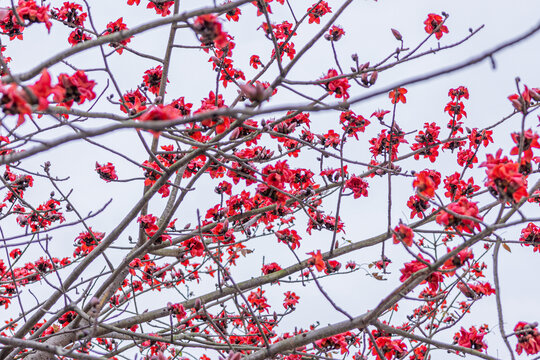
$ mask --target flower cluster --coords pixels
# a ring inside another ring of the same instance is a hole
[[[323,83],[323,84],[330,95],[334,94],[336,98],[348,99],[349,95],[347,91],[350,87],[347,78],[342,77],[340,78]],[[333,78],[338,76],[338,72],[334,69],[330,69],[327,74],[321,78],[321,80]]]
[[[88,227],[89,231],[83,232],[78,235],[75,239],[75,245],[76,247],[73,256],[75,257],[88,255],[100,242],[104,237],[106,233],[97,232],[93,231],[91,227]]]
[[[350,137],[354,136],[358,141],[358,132],[365,132],[366,126],[370,125],[370,121],[366,119],[360,115],[356,115],[353,111],[349,110],[341,113],[340,118],[340,122],[342,126],[343,131]]]
[[[424,158],[428,158],[433,163],[436,159],[438,155],[439,142],[438,138],[440,131],[440,127],[434,123],[425,123],[424,126],[425,131],[420,130],[415,138],[415,143],[411,147],[412,151],[417,151],[414,156],[415,159],[418,160],[420,155],[424,155]]]
[[[487,344],[485,343],[483,339],[486,334],[486,330],[485,327],[481,327],[479,331],[473,326],[467,331],[462,327],[460,331],[454,335],[454,342],[460,346],[473,349],[481,352],[487,348]]]
[[[4,33],[10,36],[10,41],[16,38],[22,40],[22,30],[29,24],[36,23],[44,23],[49,33],[52,26],[49,16],[49,5],[45,6],[38,6],[35,0],[19,0],[15,10],[17,14],[16,16],[11,8],[4,17],[0,21],[0,27]],[[28,21],[28,24],[19,24],[19,20]]]
[[[487,167],[486,172],[488,180],[485,184],[493,195],[504,201],[509,201],[515,203],[519,202],[524,197],[528,197],[527,184],[527,178],[519,172],[519,164],[514,162],[506,157],[501,158],[502,153],[502,149],[499,149],[495,156],[488,154],[485,162],[480,165],[482,167]]]
[[[456,202],[451,203],[446,207],[450,212],[443,210],[436,216],[436,222],[447,227],[452,227],[458,231],[462,231],[468,233],[473,233],[474,229],[480,230],[480,224],[477,222],[482,220],[482,217],[478,216],[479,211],[476,203],[470,202],[466,197],[462,197]]]
[[[453,200],[462,197],[460,196],[470,197],[477,191],[480,189],[480,186],[474,184],[474,180],[471,176],[466,182],[461,179],[461,175],[457,172],[452,175],[448,176],[444,179],[444,188],[446,189],[445,196]]]
[[[77,44],[91,39],[91,37],[81,28],[84,28],[84,23],[88,15],[87,13],[83,11],[83,8],[80,4],[68,2],[64,2],[60,8],[54,8],[51,12],[51,16],[56,19],[65,22],[69,27],[73,27],[75,28],[70,34],[68,38],[68,42],[73,46]]]
[[[519,239],[525,246],[533,246],[534,251],[540,251],[540,227],[539,227],[532,223],[530,223],[521,231],[521,235]]]
[[[515,334],[517,338],[518,342],[516,346],[516,353],[521,354],[524,350],[527,355],[531,355],[536,354],[540,352],[540,334],[537,328],[537,323],[532,324],[524,322],[518,322],[514,329]]]

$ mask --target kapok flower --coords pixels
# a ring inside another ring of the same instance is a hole
[[[488,179],[486,183],[491,192],[502,200],[506,201],[519,202],[524,197],[528,196],[526,177],[521,174],[519,170],[520,166],[507,158],[506,156],[501,159],[502,149],[499,149],[495,156],[488,154],[485,162],[479,166],[487,168],[486,172]]]
[[[448,33],[448,28],[444,25],[443,24],[443,20],[442,16],[436,14],[430,13],[429,15],[428,13],[428,18],[424,21],[425,27],[425,31],[429,34],[435,33],[436,38],[439,40],[443,35],[443,33]]]
[[[345,182],[345,184],[344,188],[347,188],[352,190],[354,199],[356,199],[362,196],[368,197],[368,193],[367,189],[369,185],[366,181],[361,178],[354,175],[352,177]]]
[[[128,30],[127,25],[123,22],[123,18],[121,17],[114,22],[110,22],[107,24],[107,28],[103,34],[103,35],[107,35],[125,30]],[[118,42],[111,43],[108,45],[114,48],[115,48],[117,53],[122,55],[123,49],[122,45],[123,46],[127,45],[131,40],[131,37],[125,39]]]
[[[320,17],[321,17],[326,14],[332,12],[327,2],[323,1],[319,1],[317,4],[307,9],[307,11],[309,14],[309,18],[308,23],[310,24],[314,22],[318,24],[320,24]]]
[[[308,261],[309,264],[315,266],[318,272],[320,272],[326,269],[326,264],[324,261],[320,250],[317,250],[317,252],[311,252],[307,254],[312,256],[311,257]]]
[[[115,171],[115,169],[114,165],[110,162],[106,163],[108,164],[100,165],[97,161],[96,163],[96,171],[99,175],[101,179],[106,180],[104,181],[109,182],[113,180],[118,180],[118,177]]]
[[[408,246],[412,246],[414,234],[412,229],[404,224],[400,223],[399,225],[394,228],[393,235],[393,242],[394,244],[398,244],[401,242]]]
[[[402,282],[406,281],[409,278],[415,273],[427,267],[429,262],[429,260],[423,258],[421,254],[418,254],[418,258],[424,261],[414,260],[405,264],[403,269],[400,269],[401,274],[402,274],[399,280]]]
[[[408,91],[404,88],[398,88],[389,92],[389,97],[391,100],[392,104],[395,104],[401,101],[401,102],[405,104],[406,103],[406,99],[405,95]]]
[[[532,148],[540,148],[540,143],[538,142],[539,136],[536,132],[535,134],[530,128],[524,132],[522,160],[524,162],[531,162],[533,159],[533,153]],[[511,135],[512,139],[516,145],[515,147],[511,149],[510,155],[517,155],[519,154],[521,139],[521,133],[512,133]]]
[[[329,94],[334,94],[336,98],[341,98],[348,99],[349,97],[347,90],[350,86],[346,78],[341,78],[339,79],[333,80],[323,84],[326,88]],[[334,69],[330,69],[326,75],[321,79],[326,79],[336,77],[338,76],[338,72]]]
[[[483,337],[484,337],[486,333],[484,329],[477,330],[473,325],[467,332],[462,326],[461,331],[454,335],[454,343],[456,343],[460,346],[477,350],[481,352],[485,349],[487,349],[487,344],[483,341]]]
[[[529,355],[537,354],[540,350],[540,334],[537,328],[537,323],[518,322],[514,329],[515,334],[518,340],[516,347],[516,351],[519,355],[524,351]]]
[[[438,187],[441,181],[440,173],[432,170],[425,170],[416,174],[416,178],[413,182],[413,185],[421,195],[430,198],[435,195],[435,191]]]
[[[170,120],[178,118],[181,116],[179,110],[178,110],[172,106],[168,105],[163,105],[159,104],[151,107],[140,116],[136,120],[143,121],[153,121]],[[156,136],[160,135],[160,131],[152,130],[148,130]]]
[[[71,108],[74,102],[81,104],[86,100],[93,100],[96,96],[93,89],[97,82],[88,79],[87,75],[81,70],[77,70],[71,77],[66,74],[60,74],[58,77],[59,84],[55,87],[62,89],[61,93],[54,93],[53,101],[61,102],[61,105]]]
[[[479,211],[476,204],[478,203],[471,202],[465,197],[461,197],[459,200],[448,205],[447,209],[458,215],[456,217],[443,209],[436,217],[436,222],[447,227],[454,227],[456,230],[471,233],[476,229],[480,230],[480,226],[478,222],[471,219],[460,218],[459,215],[465,216],[469,218],[473,218],[479,220],[483,219],[478,215]]]
[[[519,240],[523,242],[525,246],[533,246],[535,252],[540,250],[540,228],[531,222],[521,231],[521,235]]]

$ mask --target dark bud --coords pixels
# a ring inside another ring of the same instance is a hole
[[[378,72],[376,71],[374,71],[371,76],[369,82],[370,85],[374,85],[378,77]]]
[[[361,80],[364,85],[367,85],[369,83],[368,79],[368,75],[367,73],[363,73],[361,76]]]
[[[396,40],[401,41],[403,40],[401,33],[397,30],[392,28],[391,31],[393,35],[396,39]]]

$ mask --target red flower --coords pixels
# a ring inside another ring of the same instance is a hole
[[[92,231],[90,227],[89,229],[90,231],[83,232],[79,234],[79,236],[75,238],[75,242],[77,246],[74,253],[74,256],[80,255],[85,256],[89,254],[99,243],[103,239],[105,235],[104,233]]]
[[[110,22],[107,24],[107,28],[104,32],[103,35],[107,35],[124,30],[128,29],[125,23],[123,23],[123,18],[121,17],[114,22]],[[119,43],[111,43],[108,45],[114,48],[115,48],[117,53],[122,54],[123,50],[122,46],[126,45],[131,41],[131,37],[120,41]]]
[[[398,88],[389,92],[389,97],[391,100],[392,104],[395,104],[401,101],[401,102],[405,104],[406,103],[406,99],[405,95],[408,91],[404,88]]]
[[[284,293],[285,297],[283,304],[284,308],[294,310],[296,305],[298,304],[298,301],[300,297],[298,296],[293,292],[288,291]]]
[[[463,86],[459,86],[459,87],[454,89],[450,89],[448,94],[451,98],[452,100],[456,100],[456,98],[458,102],[462,97],[466,99],[469,99],[469,93],[467,88]]]
[[[415,195],[410,197],[407,203],[407,205],[412,211],[410,216],[411,220],[414,216],[418,216],[421,220],[424,216],[424,212],[430,207],[430,205],[428,201],[421,198],[417,195]]]
[[[0,92],[2,96],[0,100],[0,105],[5,115],[13,115],[17,114],[18,116],[17,126],[20,126],[25,120],[25,116],[31,117],[32,110],[30,105],[27,100],[27,96],[25,92],[14,83],[7,86],[0,84]]]
[[[399,359],[403,357],[407,352],[407,347],[405,343],[398,339],[393,340],[389,337],[385,336],[381,336],[376,339],[376,343],[378,347],[382,352],[386,360],[390,360],[394,358]],[[377,360],[381,360],[378,354],[377,350],[370,341],[370,348],[372,348],[372,353],[376,358]]]
[[[468,332],[462,327],[460,331],[454,335],[454,343],[456,343],[460,346],[473,349],[481,352],[485,349],[487,349],[487,346],[483,340],[486,333],[482,327],[479,332],[473,325]]]
[[[486,183],[492,193],[497,196],[502,200],[506,201],[519,202],[524,197],[528,197],[527,184],[527,179],[519,171],[519,164],[513,162],[506,157],[501,158],[502,151],[500,148],[497,152],[495,157],[489,153],[487,156],[487,160],[479,166],[487,168],[486,172],[488,179]]]
[[[101,179],[106,180],[104,181],[109,182],[113,180],[118,180],[118,177],[115,171],[115,169],[114,165],[110,162],[104,165],[100,165],[97,161],[96,164],[96,171],[99,175]]]
[[[415,273],[427,267],[429,265],[425,264],[430,262],[429,261],[423,258],[421,254],[418,254],[418,257],[424,261],[414,260],[410,262],[405,264],[403,269],[400,269],[401,275],[399,280],[402,282],[406,281],[409,278]]]
[[[326,35],[326,39],[328,40],[337,41],[341,39],[341,37],[345,35],[345,34],[344,30],[340,27],[333,25],[329,30],[328,34]]]
[[[282,242],[285,244],[289,244],[291,248],[293,250],[300,246],[300,242],[301,238],[297,233],[295,230],[285,229],[283,230],[277,231],[275,234],[278,240],[278,242]]]
[[[250,58],[250,64],[253,68],[258,69],[258,66],[262,66],[262,63],[259,57],[260,56],[254,55],[253,54]]]
[[[480,224],[474,220],[457,217],[443,210],[436,216],[436,222],[447,227],[454,227],[456,230],[471,233],[476,229],[480,230]],[[476,203],[470,202],[466,197],[462,197],[456,202],[452,203],[447,206],[447,209],[458,215],[461,215],[480,220],[483,218],[478,215],[478,208]]]
[[[532,148],[540,148],[540,143],[538,142],[539,136],[537,133],[533,133],[532,129],[527,129],[524,134],[523,146],[522,161],[525,162],[531,162],[533,159],[533,153]],[[511,135],[512,139],[516,145],[515,147],[511,149],[510,155],[518,155],[520,147],[521,139],[521,133],[512,133]]]
[[[260,311],[258,312],[269,311],[267,310],[270,306],[267,303],[267,299],[264,295],[265,291],[260,288],[259,287],[256,291],[252,291],[248,296],[248,301],[254,309]]]
[[[468,167],[469,168],[473,168],[473,164],[478,162],[478,158],[476,156],[475,151],[473,151],[469,149],[465,149],[458,152],[457,157],[457,161],[460,166]]]
[[[51,21],[49,19],[49,5],[45,6],[38,6],[34,0],[19,0],[18,6],[16,10],[20,18],[28,21],[31,23],[45,23],[46,27],[49,32],[52,25]],[[15,15],[12,16],[15,18]]]
[[[264,275],[268,275],[268,274],[276,272],[282,270],[282,269],[277,263],[273,262],[274,263],[267,264],[263,266],[261,270]]]
[[[326,269],[326,264],[324,261],[320,250],[317,250],[317,252],[311,252],[306,254],[311,255],[311,257],[308,261],[309,264],[315,266],[318,272],[320,272]]]
[[[67,22],[68,24],[72,24],[78,26],[83,26],[84,22],[87,18],[88,14],[84,12],[82,6],[76,3],[64,2],[62,7],[58,8],[54,8],[51,14],[59,20]]]
[[[237,22],[239,21],[239,16],[242,13],[240,8],[234,8],[225,13],[227,20]],[[232,1],[230,0],[226,3],[230,3]]]
[[[145,71],[143,78],[143,82],[150,92],[156,95],[159,93],[159,89],[161,84],[162,72],[162,65],[159,65],[154,68]]]
[[[53,100],[70,109],[74,102],[81,104],[86,100],[93,100],[96,96],[93,89],[96,84],[94,80],[88,80],[87,76],[81,69],[71,76],[64,74],[60,74],[58,77],[58,83],[57,87],[62,90],[62,95],[59,93],[54,93]]]
[[[340,123],[343,124],[342,129],[349,137],[354,136],[357,140],[358,138],[357,132],[364,132],[366,128],[371,122],[360,115],[357,115],[352,111],[349,110],[341,113],[340,118]]]
[[[155,9],[156,13],[164,17],[171,14],[170,7],[174,6],[174,1],[157,2],[149,1],[147,8],[151,8]]]
[[[366,181],[361,178],[354,175],[352,177],[345,182],[345,184],[344,188],[347,188],[352,190],[354,199],[356,199],[362,196],[368,197],[368,193],[367,189],[369,185]]]
[[[309,18],[308,23],[310,24],[314,22],[318,24],[320,24],[320,17],[328,13],[332,12],[327,2],[323,1],[321,1],[307,9],[308,15],[309,13]]]
[[[532,223],[530,223],[521,231],[521,235],[519,240],[523,242],[525,246],[533,246],[534,251],[540,251],[540,227],[539,227]]]
[[[217,48],[221,49],[227,46],[228,42],[228,34],[222,30],[222,26],[218,19],[215,15],[211,14],[205,14],[197,17],[194,22],[193,28],[197,33],[202,44],[205,46],[215,45]]]
[[[341,98],[348,99],[349,97],[347,90],[350,86],[346,78],[342,78],[334,80],[329,82],[323,83],[329,93],[330,94],[334,94],[336,98]],[[336,77],[338,76],[338,72],[334,69],[330,69],[327,74],[321,79],[326,79]]]
[[[130,91],[123,95],[121,102],[120,108],[124,113],[128,113],[126,109],[132,110],[136,113],[143,111],[147,108],[145,104],[146,104],[146,97],[142,94],[138,88],[134,91]]]
[[[376,111],[370,116],[373,117],[375,116],[379,121],[382,121],[385,115],[391,112],[387,110],[377,110],[379,111]]]
[[[402,242],[409,247],[412,246],[414,234],[412,229],[402,223],[394,228],[393,235],[393,243],[398,245],[401,241]]]
[[[68,38],[68,42],[73,46],[74,46],[82,42],[83,42],[93,39],[88,35],[81,29],[75,29],[75,30],[71,32]]]
[[[448,114],[455,120],[461,120],[463,116],[467,117],[467,114],[464,109],[464,105],[463,102],[451,101],[445,106],[444,111],[449,113]]]
[[[176,119],[180,117],[180,113],[177,109],[170,105],[163,105],[159,104],[151,107],[140,116],[136,120],[143,121],[154,121],[169,120]],[[160,135],[160,131],[152,130],[148,130],[156,136]]]
[[[425,170],[416,174],[416,178],[413,182],[413,185],[421,195],[430,198],[435,195],[435,191],[438,187],[441,181],[440,173],[432,170]]]
[[[540,334],[537,328],[537,323],[532,324],[524,322],[518,322],[514,329],[515,334],[517,338],[518,342],[516,346],[516,353],[521,354],[525,349],[525,353],[529,355],[537,354],[540,350]]]
[[[198,238],[191,238],[182,242],[182,246],[189,252],[192,257],[203,256],[205,250],[204,245]]]
[[[341,142],[341,136],[332,129],[331,129],[327,132],[329,133],[324,134],[321,140],[322,143],[325,148],[331,146],[335,149],[337,149],[337,148]]]
[[[440,131],[440,127],[434,123],[425,123],[424,126],[425,131],[420,130],[415,138],[416,143],[411,146],[412,151],[417,151],[414,155],[414,159],[418,160],[420,155],[424,155],[424,158],[429,158],[431,162],[435,162],[438,155],[439,142],[438,138]]]
[[[448,33],[448,28],[444,25],[443,24],[443,18],[439,15],[431,13],[429,15],[428,13],[428,18],[424,21],[425,27],[425,31],[429,34],[435,33],[436,38],[439,40],[443,35],[443,33]]]

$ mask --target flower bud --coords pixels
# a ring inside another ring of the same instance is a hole
[[[362,83],[366,85],[368,84],[368,74],[366,73],[362,73],[361,78]]]
[[[531,98],[536,101],[540,101],[540,89],[534,88],[530,89],[529,88],[529,93]]]
[[[374,85],[378,77],[378,72],[376,71],[374,71],[371,76],[369,81],[370,85]]]
[[[401,41],[403,40],[401,33],[397,30],[392,28],[391,31],[393,35],[396,39],[396,40]]]

